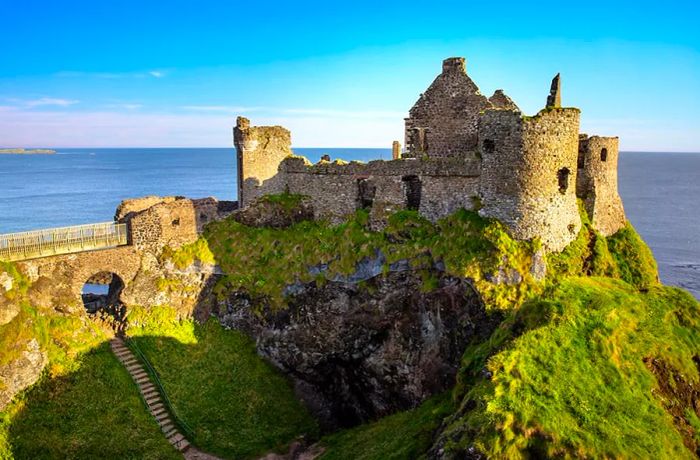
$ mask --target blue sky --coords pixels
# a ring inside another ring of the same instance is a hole
[[[296,147],[389,147],[394,139],[403,140],[402,119],[420,94],[439,72],[443,57],[466,56],[468,72],[486,95],[501,87],[530,115],[543,106],[553,74],[562,72],[564,104],[582,108],[582,131],[620,136],[623,150],[700,151],[700,6],[693,2],[597,2],[376,2],[221,2],[191,1],[49,2],[0,0],[0,146],[198,146],[229,147],[236,115],[246,115],[255,124],[281,124],[291,129]]]

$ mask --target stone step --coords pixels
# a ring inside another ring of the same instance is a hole
[[[130,372],[134,380],[140,379],[146,377],[144,378],[148,378],[148,374],[144,371],[140,371],[142,372],[136,372],[132,373]]]
[[[185,452],[191,448],[190,443],[185,439],[184,439],[177,444],[177,445],[173,446],[179,450],[179,451],[184,453]]]
[[[152,405],[148,406],[148,408],[151,412],[151,414],[155,414],[155,413],[164,411],[165,409],[166,411],[165,406],[162,401],[160,402],[155,403]]]
[[[178,432],[177,428],[173,427],[172,429],[166,432],[164,432],[165,437],[168,438],[169,438],[177,433],[179,433]]]
[[[185,439],[185,438],[181,433],[177,432],[177,433],[169,437],[168,436],[168,441],[172,444],[174,445],[181,441]]]
[[[151,414],[155,417],[157,417],[162,414],[167,413],[167,412],[166,408],[162,405],[158,406],[160,407],[154,408],[156,407],[152,407],[150,408]]]
[[[167,419],[170,420],[170,416],[167,411],[165,412],[163,412],[157,415],[153,415],[155,419],[159,422],[160,422]]]
[[[144,385],[149,382],[151,381],[149,376],[147,375],[142,377],[136,378],[134,379],[138,386],[139,385]]]
[[[140,389],[142,393],[148,391],[153,390],[151,389],[157,390],[154,384],[149,381],[143,384],[139,384]]]
[[[149,408],[157,404],[162,404],[162,400],[159,395],[154,395],[156,396],[151,396],[147,398],[144,398]]]
[[[143,396],[147,399],[148,399],[155,396],[159,396],[159,392],[154,388],[153,389],[144,391],[142,391]]]
[[[175,427],[171,420],[167,420],[162,423],[160,421],[159,424],[163,433],[165,433],[170,431]]]

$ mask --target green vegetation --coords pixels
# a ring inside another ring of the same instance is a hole
[[[177,413],[194,431],[194,443],[208,452],[227,458],[247,458],[273,450],[282,450],[297,437],[304,434],[317,437],[318,428],[306,410],[296,399],[289,382],[256,354],[255,343],[238,331],[226,331],[213,319],[202,325],[189,321],[177,321],[169,307],[156,307],[133,312],[129,319],[140,327],[130,329],[135,341],[155,368]]]
[[[0,458],[35,459],[84,459],[107,458],[169,459],[183,458],[168,444],[155,421],[146,410],[136,387],[127,372],[110,351],[108,344],[104,344],[81,356],[73,372],[58,378],[46,378],[15,400],[0,419]]]
[[[652,391],[658,384],[643,360],[658,358],[690,380],[700,382],[693,356],[700,356],[700,306],[688,293],[659,285],[654,257],[630,225],[607,239],[593,230],[583,210],[583,226],[575,241],[560,254],[547,254],[547,279],[536,281],[530,271],[540,254],[540,243],[513,241],[501,224],[464,209],[433,224],[410,210],[390,214],[387,227],[380,233],[369,229],[369,214],[360,210],[340,226],[330,226],[327,222],[303,221],[284,229],[248,227],[231,219],[210,224],[200,240],[176,250],[165,249],[162,257],[182,270],[196,261],[220,265],[226,274],[214,290],[223,297],[240,289],[276,308],[285,308],[284,287],[296,281],[322,281],[336,274],[351,274],[361,260],[384,253],[388,264],[405,258],[424,274],[423,290],[435,289],[436,279],[428,269],[441,260],[448,274],[470,278],[489,309],[506,318],[487,341],[473,343],[466,349],[452,398],[439,395],[415,409],[321,438],[325,459],[420,458],[434,442],[436,431],[442,426],[441,443],[448,452],[458,453],[474,447],[491,458],[594,457],[692,458],[688,445],[700,442],[700,416],[689,406],[684,415],[685,431],[679,430]],[[0,417],[0,458],[41,458],[57,451],[56,458],[87,458],[106,455],[115,458],[168,458],[173,454],[138,398],[137,389],[104,345],[85,354],[105,337],[101,330],[75,317],[31,306],[28,297],[29,282],[10,264],[1,263],[0,270],[10,274],[15,288],[4,296],[21,307],[16,318],[0,328],[0,365],[13,360],[33,337],[49,355],[50,370],[41,383],[20,395]],[[225,331],[214,319],[202,324],[178,318],[175,310],[166,306],[130,307],[128,317],[135,342],[153,364],[179,416],[194,430],[196,446],[224,458],[247,458],[284,448],[299,435],[318,436],[318,426],[295,398],[289,382],[256,355],[254,343],[237,331]],[[284,194],[263,199],[292,214],[301,204],[303,196]],[[183,289],[177,280],[163,278],[156,283],[162,292]],[[310,274],[309,267],[327,265],[326,277]],[[505,282],[514,271],[523,280],[519,284]]]
[[[398,413],[381,419],[375,422],[339,432],[323,438],[320,444],[326,449],[319,460],[415,459],[422,458],[432,444],[435,433],[444,417],[454,410],[446,394],[429,399],[416,409]]]
[[[50,366],[50,374],[54,376],[61,375],[74,369],[76,364],[75,358],[82,352],[88,350],[104,340],[106,334],[99,327],[74,315],[60,313],[50,308],[42,308],[31,305],[27,295],[30,285],[29,280],[18,271],[13,263],[0,262],[0,272],[5,272],[13,278],[13,289],[4,294],[4,301],[14,303],[19,309],[18,315],[8,323],[0,326],[0,366],[13,361],[26,350],[27,345],[32,339],[36,339],[41,347],[48,355]]]
[[[410,259],[413,267],[428,268],[437,260],[444,261],[447,271],[453,275],[471,277],[491,308],[507,309],[522,302],[536,285],[532,283],[496,286],[486,280],[499,271],[517,270],[526,280],[530,280],[531,255],[539,248],[539,243],[518,242],[509,237],[502,225],[496,221],[481,218],[476,213],[462,210],[434,224],[421,217],[414,211],[400,211],[389,216],[387,228],[381,232],[371,231],[368,226],[369,217],[366,211],[359,211],[343,224],[332,226],[325,222],[305,221],[283,229],[249,227],[230,219],[209,225],[203,237],[197,242],[166,254],[178,266],[183,268],[195,260],[210,261],[212,257],[223,269],[227,276],[219,283],[218,292],[224,295],[232,289],[244,289],[254,297],[267,297],[273,307],[283,308],[285,303],[282,293],[285,286],[299,280],[305,282],[313,281],[316,277],[309,273],[309,267],[324,264],[328,265],[328,277],[337,274],[350,275],[362,259],[375,257],[379,250],[387,257],[388,264],[401,259]],[[274,196],[266,198],[273,200],[290,199]]]
[[[462,373],[454,395],[462,408],[452,417],[446,434],[448,450],[461,450],[473,445],[491,458],[540,458],[544,456],[607,458],[693,458],[692,452],[684,447],[682,435],[675,429],[672,418],[652,394],[657,382],[642,360],[648,357],[659,358],[689,378],[698,381],[698,371],[692,358],[700,353],[700,305],[687,293],[679,289],[657,286],[642,294],[625,282],[602,278],[569,278],[539,299],[528,302],[498,329],[488,342],[471,347],[465,352]],[[482,377],[484,367],[493,375],[489,380]],[[692,426],[698,418],[688,417]]]

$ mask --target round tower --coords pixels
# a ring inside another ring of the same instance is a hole
[[[480,190],[483,206],[479,213],[483,216],[495,218],[506,224],[514,238],[525,240],[539,238],[547,251],[561,251],[575,238],[581,227],[576,198],[576,185],[579,123],[580,113],[579,109],[550,107],[531,117],[523,117],[518,111],[497,109],[486,110],[481,117],[479,128],[479,147],[482,159]]]
[[[621,199],[618,193],[618,173],[619,141],[618,137],[606,137],[581,135],[579,141],[578,172],[576,187],[578,197],[582,199],[586,210],[593,226],[597,231],[606,236],[612,235],[625,225],[626,219]]]

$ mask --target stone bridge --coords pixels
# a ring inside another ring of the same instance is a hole
[[[207,223],[224,217],[236,208],[235,203],[218,201],[213,198],[191,200],[180,197],[147,197],[123,202],[118,208],[113,222],[0,236],[0,260],[11,260],[32,282],[31,294],[33,304],[49,306],[65,311],[75,311],[83,305],[83,289],[86,283],[120,285],[118,295],[126,304],[147,305],[158,303],[157,282],[163,271],[159,257],[164,247],[176,248],[195,241]]]

